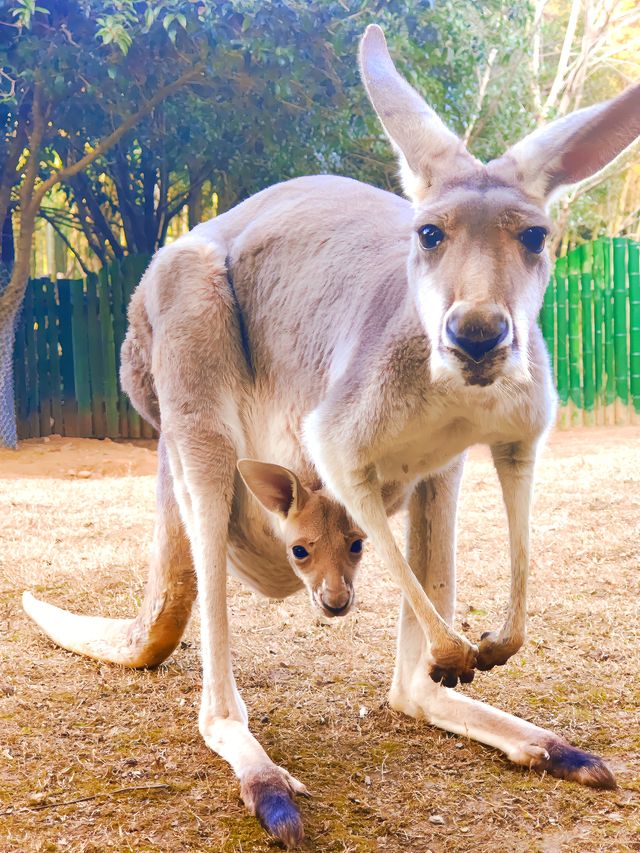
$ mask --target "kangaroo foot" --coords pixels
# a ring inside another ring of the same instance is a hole
[[[305,786],[293,777],[284,769],[272,764],[247,771],[241,778],[241,796],[248,809],[257,817],[264,829],[290,849],[300,844],[304,837],[304,830],[299,811],[294,801],[294,794],[307,794]]]
[[[617,785],[614,775],[602,759],[595,755],[572,746],[559,737],[547,732],[548,737],[543,737],[536,743],[525,744],[508,753],[508,757],[517,764],[527,766],[536,771],[564,780],[573,781],[586,786],[603,789],[615,789]]]

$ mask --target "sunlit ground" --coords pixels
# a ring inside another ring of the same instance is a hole
[[[640,816],[640,614],[640,435],[638,429],[612,427],[555,434],[539,463],[533,532],[533,566],[527,647],[501,670],[479,675],[466,691],[557,732],[575,744],[603,755],[618,775],[619,790],[600,793],[515,768],[498,752],[390,711],[385,700],[393,664],[398,595],[373,553],[368,555],[357,585],[359,605],[352,616],[329,627],[319,624],[303,594],[281,603],[261,600],[232,581],[231,602],[236,678],[249,708],[253,730],[271,756],[307,784],[314,797],[301,802],[309,851],[637,851]],[[5,851],[58,850],[89,851],[274,851],[273,845],[240,803],[238,785],[225,763],[207,750],[196,731],[200,681],[196,619],[189,627],[182,647],[156,672],[132,672],[78,658],[53,646],[21,612],[19,596],[25,587],[58,604],[106,615],[132,615],[140,599],[153,520],[155,455],[152,449],[92,441],[54,439],[0,453],[0,847]],[[460,510],[458,622],[472,639],[499,624],[508,588],[506,526],[495,476],[485,450],[476,449],[467,467]],[[401,537],[403,517],[395,523]]]

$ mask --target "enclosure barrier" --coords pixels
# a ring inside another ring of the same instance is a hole
[[[542,330],[549,352],[559,400],[558,424],[561,428],[580,425],[640,423],[640,244],[628,237],[600,238],[583,244],[557,260],[554,273],[546,292],[540,318]]]
[[[126,305],[150,259],[130,256],[80,280],[38,278],[29,282],[16,340],[15,355],[16,410],[18,433],[20,439],[58,434],[69,436],[124,438],[151,438],[154,430],[136,413],[119,386],[119,352],[126,330]],[[585,243],[558,259],[544,299],[540,322],[549,352],[559,400],[558,426],[565,427],[580,425],[640,423],[640,243],[622,237]]]
[[[154,436],[153,428],[143,420],[130,403],[119,384],[119,354],[126,330],[126,311],[129,300],[149,261],[148,257],[130,256],[103,268],[99,273],[75,280],[39,278],[29,281],[16,336],[14,359],[17,428],[19,439],[59,434],[64,436],[126,438],[150,438]]]

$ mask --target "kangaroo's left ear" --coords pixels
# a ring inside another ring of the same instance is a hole
[[[562,188],[581,181],[595,174],[611,162],[640,135],[640,82],[609,101],[577,111],[533,132],[511,148],[501,157],[488,164],[487,168],[491,175],[520,183],[528,194],[547,202]]]
[[[285,518],[292,512],[299,511],[305,504],[308,493],[293,472],[282,466],[249,459],[242,459],[237,462],[238,470],[248,489],[266,509]]]

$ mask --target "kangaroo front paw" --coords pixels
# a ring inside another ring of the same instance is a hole
[[[473,680],[478,648],[463,637],[455,635],[447,645],[440,645],[432,644],[430,648],[430,657],[429,674],[432,680],[445,686],[453,688],[457,685],[458,680],[462,683],[469,683]]]
[[[503,665],[519,650],[522,645],[522,640],[518,638],[504,638],[497,632],[484,632],[481,636],[476,666],[478,670],[485,671],[489,670],[496,666]]]
[[[294,794],[308,794],[305,786],[293,777],[285,770],[275,765],[267,765],[244,773],[241,780],[241,796],[246,806],[258,819],[264,829],[290,849],[300,844],[304,837],[304,830],[299,811],[293,799]]]

